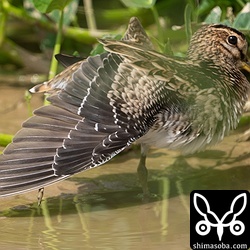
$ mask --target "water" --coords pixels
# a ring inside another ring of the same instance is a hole
[[[149,171],[149,189],[158,196],[144,203],[138,195],[141,191],[137,180],[136,169],[139,158],[139,150],[137,149],[127,151],[103,166],[74,176],[67,180],[51,186],[45,189],[44,199],[40,207],[37,206],[37,191],[0,199],[0,249],[154,249],[189,249],[189,193],[195,189],[250,189],[250,142],[236,142],[239,135],[239,131],[224,139],[222,143],[204,152],[186,157],[180,156],[178,152],[170,151],[163,149],[152,149],[147,160],[147,164]],[[15,133],[20,127],[21,122],[28,117],[26,105],[22,100],[24,89],[5,88],[0,90],[2,99],[0,101],[2,114],[0,125],[0,132]],[[32,108],[38,107],[42,102],[41,96],[32,99]],[[3,105],[10,108],[8,112],[3,113]],[[10,106],[18,102],[18,105]]]

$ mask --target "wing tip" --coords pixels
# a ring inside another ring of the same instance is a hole
[[[37,93],[48,92],[51,88],[48,84],[47,80],[46,82],[36,85],[29,90],[31,93]]]

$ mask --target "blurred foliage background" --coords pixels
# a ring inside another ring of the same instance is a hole
[[[57,62],[54,58],[54,54],[61,53],[80,56],[84,58],[91,54],[99,53],[102,49],[97,43],[96,38],[104,37],[119,38],[124,34],[130,17],[137,16],[158,49],[165,53],[169,53],[180,56],[184,56],[192,33],[203,23],[222,23],[241,30],[250,42],[250,2],[245,0],[121,0],[23,0],[0,0],[0,87],[5,85],[29,87],[53,77],[57,72],[63,70],[62,66],[58,67]],[[11,137],[4,138],[4,135],[0,135],[0,141],[4,141],[3,145],[9,144]]]
[[[92,51],[96,44],[96,38],[111,35],[122,35],[131,16],[137,16],[147,31],[162,51],[168,52],[173,50],[176,55],[183,55],[186,51],[190,35],[203,23],[223,23],[239,29],[249,37],[250,23],[250,3],[246,0],[176,0],[73,0],[1,0],[0,5],[0,75],[11,75],[14,82],[13,76],[23,75],[23,84],[33,84],[45,80],[52,69],[49,79],[57,72],[57,65],[51,66],[53,54],[61,52],[72,55],[79,55],[86,58],[90,53],[96,53],[99,51]],[[0,77],[0,84],[10,82]]]

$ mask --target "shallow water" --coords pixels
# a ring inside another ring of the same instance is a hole
[[[138,195],[141,191],[137,180],[136,169],[139,157],[139,149],[132,149],[116,157],[104,166],[76,175],[67,180],[51,186],[45,189],[44,199],[40,207],[37,206],[37,191],[0,199],[0,249],[175,249],[189,249],[189,195],[192,190],[199,189],[250,189],[250,142],[236,142],[241,131],[237,131],[215,147],[198,154],[183,157],[177,152],[160,149],[152,149],[147,160],[147,164],[149,171],[149,188],[157,197],[146,202],[142,201]],[[29,116],[23,97],[24,89],[0,88],[1,94],[0,106],[1,108],[0,133],[15,133],[20,127],[21,122]],[[42,102],[41,95],[32,99],[32,108],[38,107]]]

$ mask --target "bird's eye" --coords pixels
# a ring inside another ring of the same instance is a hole
[[[229,36],[228,38],[228,42],[233,45],[236,45],[237,43],[237,37],[235,36]]]

